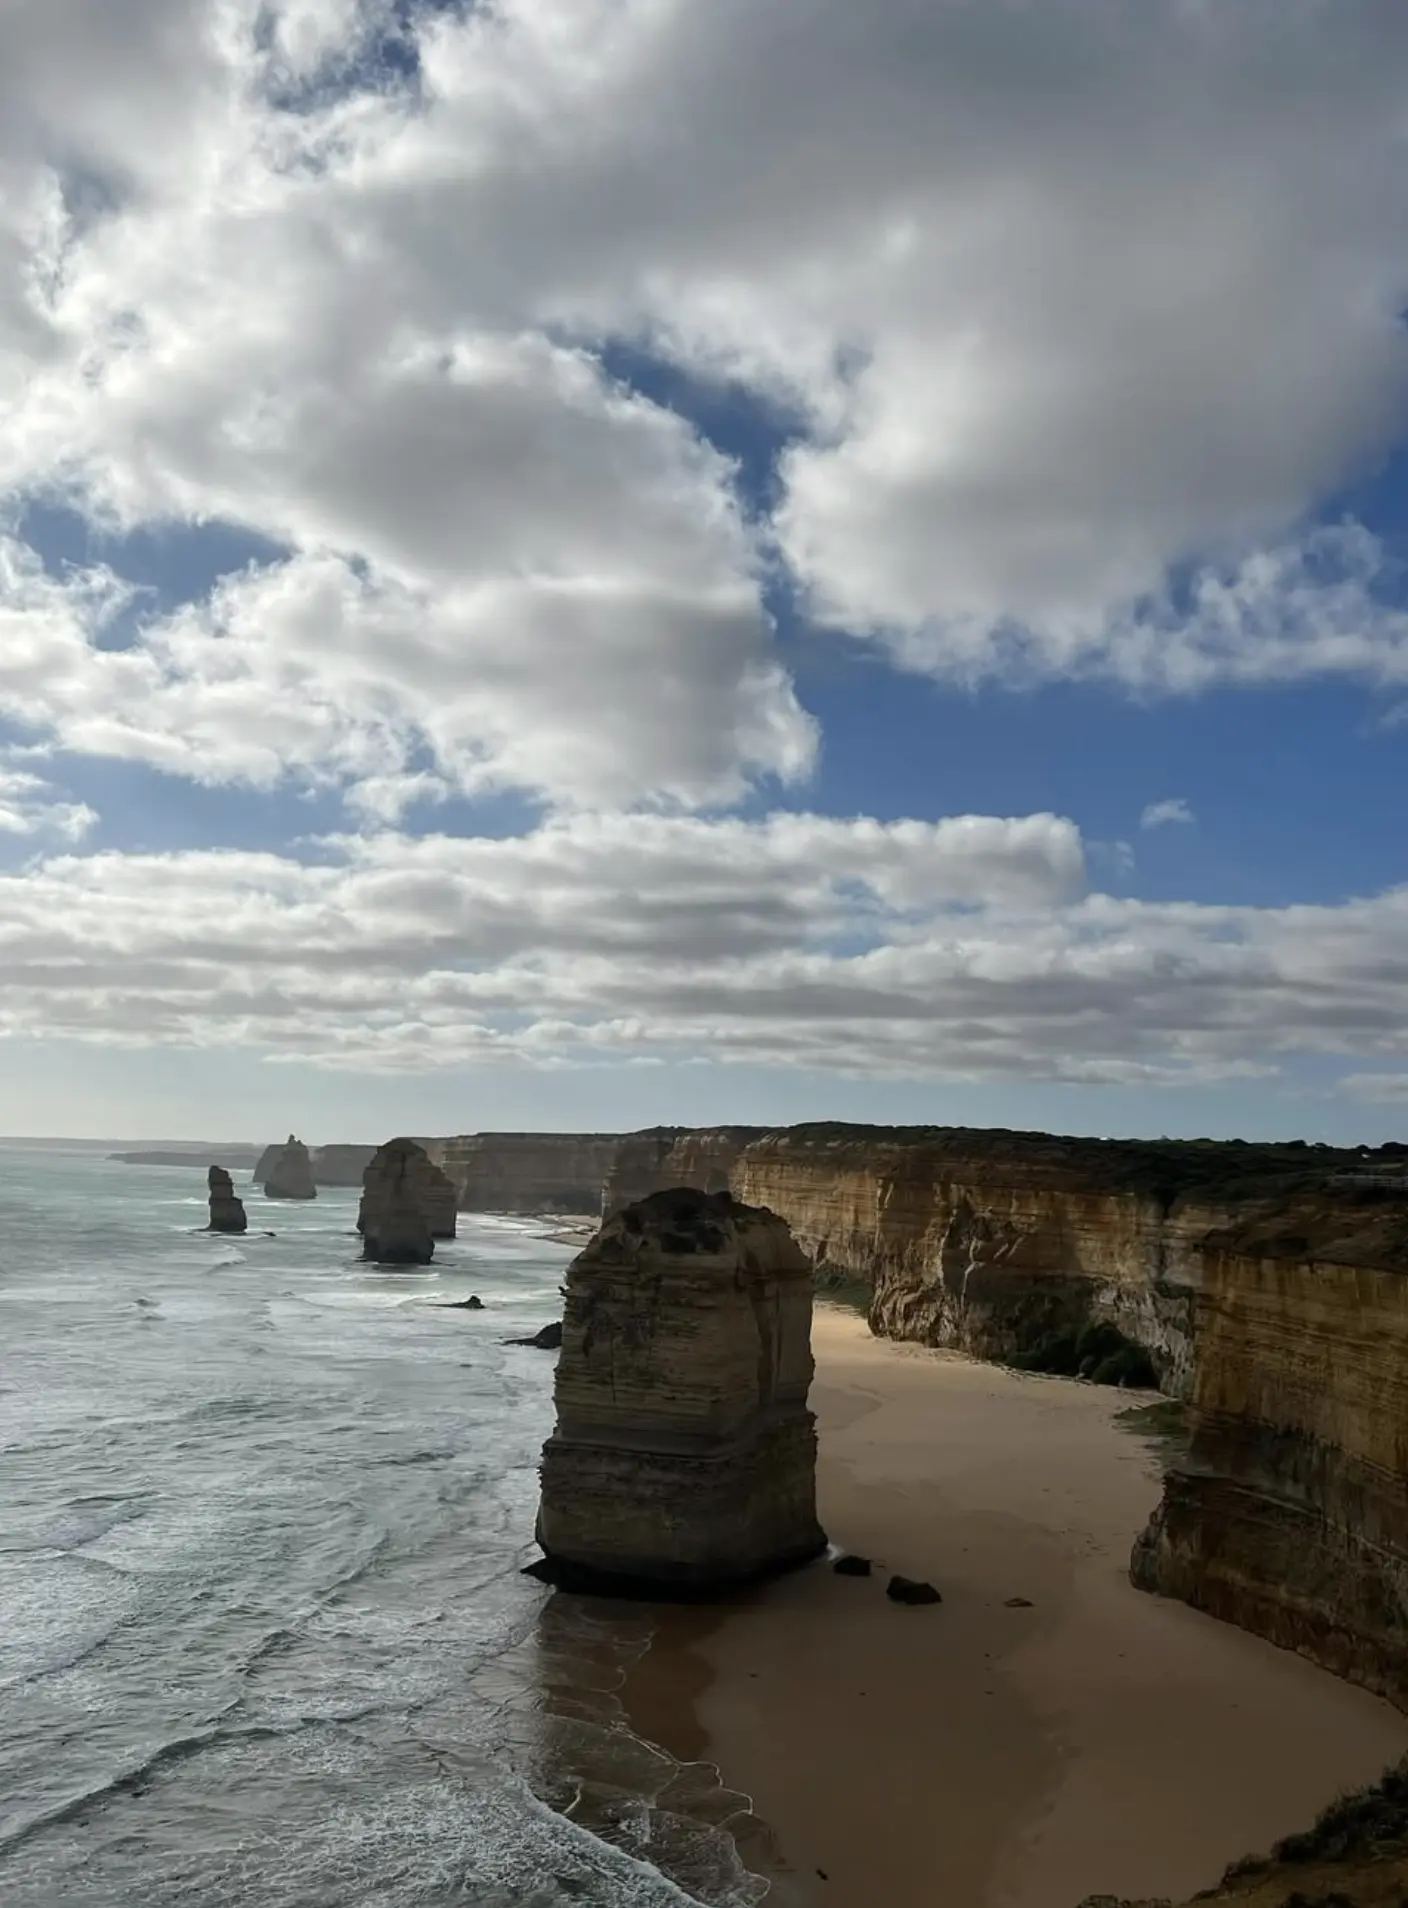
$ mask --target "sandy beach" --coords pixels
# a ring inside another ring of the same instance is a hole
[[[777,1848],[773,1901],[792,1908],[1073,1908],[1087,1893],[1181,1898],[1214,1882],[1229,1861],[1309,1822],[1339,1790],[1369,1781],[1408,1747],[1408,1717],[1299,1659],[1184,1607],[1134,1591],[1125,1575],[1130,1544],[1159,1496],[1158,1449],[1117,1419],[1139,1398],[872,1339],[858,1316],[821,1306],[814,1327],[821,1519],[835,1544],[877,1561],[872,1579],[841,1578],[823,1563],[777,1581],[720,1611],[668,1610],[625,1695],[636,1728],[682,1757],[715,1761],[727,1786],[747,1793]],[[944,1597],[939,1607],[898,1607],[883,1594],[889,1570],[932,1580]]]

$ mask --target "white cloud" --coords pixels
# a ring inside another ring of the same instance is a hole
[[[759,777],[804,775],[817,741],[775,653],[759,587],[764,551],[735,504],[732,469],[668,412],[612,387],[591,351],[620,336],[791,403],[810,430],[785,456],[774,538],[821,616],[875,637],[906,665],[958,680],[1104,675],[1143,693],[1332,673],[1408,682],[1408,629],[1381,548],[1354,526],[1300,535],[1300,516],[1401,433],[1408,401],[1408,198],[1399,91],[1408,17],[1394,0],[1248,0],[1222,10],[1161,0],[1116,21],[1104,0],[1075,0],[1049,13],[1009,4],[753,0],[520,0],[422,15],[420,102],[356,65],[395,16],[386,0],[19,0],[0,23],[0,491],[67,495],[116,525],[219,518],[262,532],[291,553],[108,660],[71,601],[22,608],[32,649],[63,644],[72,664],[28,691],[28,721],[69,746],[138,755],[179,772],[266,782],[285,770],[355,785],[364,811],[390,814],[407,791],[517,783],[560,803],[728,803]]]
[[[1191,825],[1196,819],[1186,798],[1179,797],[1166,799],[1147,805],[1141,813],[1140,823],[1141,829],[1148,830],[1170,825]]]
[[[1050,816],[887,825],[781,814],[761,823],[577,814],[513,840],[377,837],[328,844],[316,863],[250,853],[56,856],[0,881],[1,1030],[15,1036],[53,1035],[127,1046],[239,1047],[323,1067],[415,1072],[499,1062],[538,1067],[678,1059],[949,1080],[1057,1080],[1142,1086],[1268,1076],[1302,1053],[1353,1057],[1382,1066],[1408,1063],[1401,1004],[1408,981],[1408,889],[1339,906],[1272,909],[1155,905],[1083,892],[1081,843],[1072,825]]]
[[[89,806],[64,799],[42,778],[30,772],[5,766],[0,761],[0,837],[52,836],[76,843],[96,824],[98,817]]]

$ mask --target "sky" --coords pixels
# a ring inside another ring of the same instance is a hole
[[[389,1133],[843,1119],[1366,1142],[1404,1136],[1408,1094],[1408,8],[1396,0],[226,0],[2,0],[0,50],[0,1134],[377,1140]]]

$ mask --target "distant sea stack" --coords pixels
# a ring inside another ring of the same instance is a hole
[[[360,1187],[365,1169],[376,1151],[373,1145],[337,1143],[308,1149],[314,1184],[319,1187]],[[253,1164],[252,1177],[256,1184],[264,1184],[277,1160],[286,1148],[283,1144],[277,1143],[264,1147]]]
[[[533,1573],[566,1588],[694,1596],[806,1561],[826,1547],[815,1509],[816,1435],[807,1397],[812,1374],[810,1264],[782,1220],[765,1210],[741,1206],[727,1193],[678,1188],[655,1193],[611,1217],[567,1270],[562,1345],[555,1379],[556,1426],[543,1451],[537,1536],[546,1557]]]
[[[312,1200],[317,1196],[308,1149],[291,1134],[286,1143],[266,1165],[263,1189],[266,1198],[289,1200]]]
[[[243,1203],[235,1194],[230,1173],[220,1165],[211,1165],[208,1172],[209,1218],[209,1230],[215,1232],[241,1234],[247,1230],[247,1218]]]
[[[455,1235],[455,1187],[416,1141],[400,1136],[379,1147],[365,1170],[357,1227],[363,1238],[363,1258],[390,1264],[430,1264],[436,1239]]]

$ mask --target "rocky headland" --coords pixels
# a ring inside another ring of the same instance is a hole
[[[379,1147],[365,1169],[357,1228],[363,1238],[363,1258],[389,1264],[429,1264],[433,1257],[435,1240],[455,1237],[455,1188],[415,1140],[400,1136]]]
[[[614,1214],[569,1268],[555,1385],[556,1424],[544,1450],[537,1536],[545,1556],[535,1573],[570,1588],[695,1595],[810,1559],[826,1545],[815,1509],[816,1430],[806,1401],[812,1372],[810,1263],[777,1215],[737,1204],[728,1193],[675,1189],[657,1193]]]
[[[274,1152],[272,1157],[260,1162],[264,1169],[262,1179],[256,1174],[257,1183],[261,1183],[266,1198],[285,1200],[312,1200],[317,1194],[308,1148],[290,1134],[285,1145]]]
[[[242,1235],[247,1230],[247,1216],[242,1202],[235,1193],[230,1173],[224,1167],[212,1164],[208,1169],[209,1231]]]

